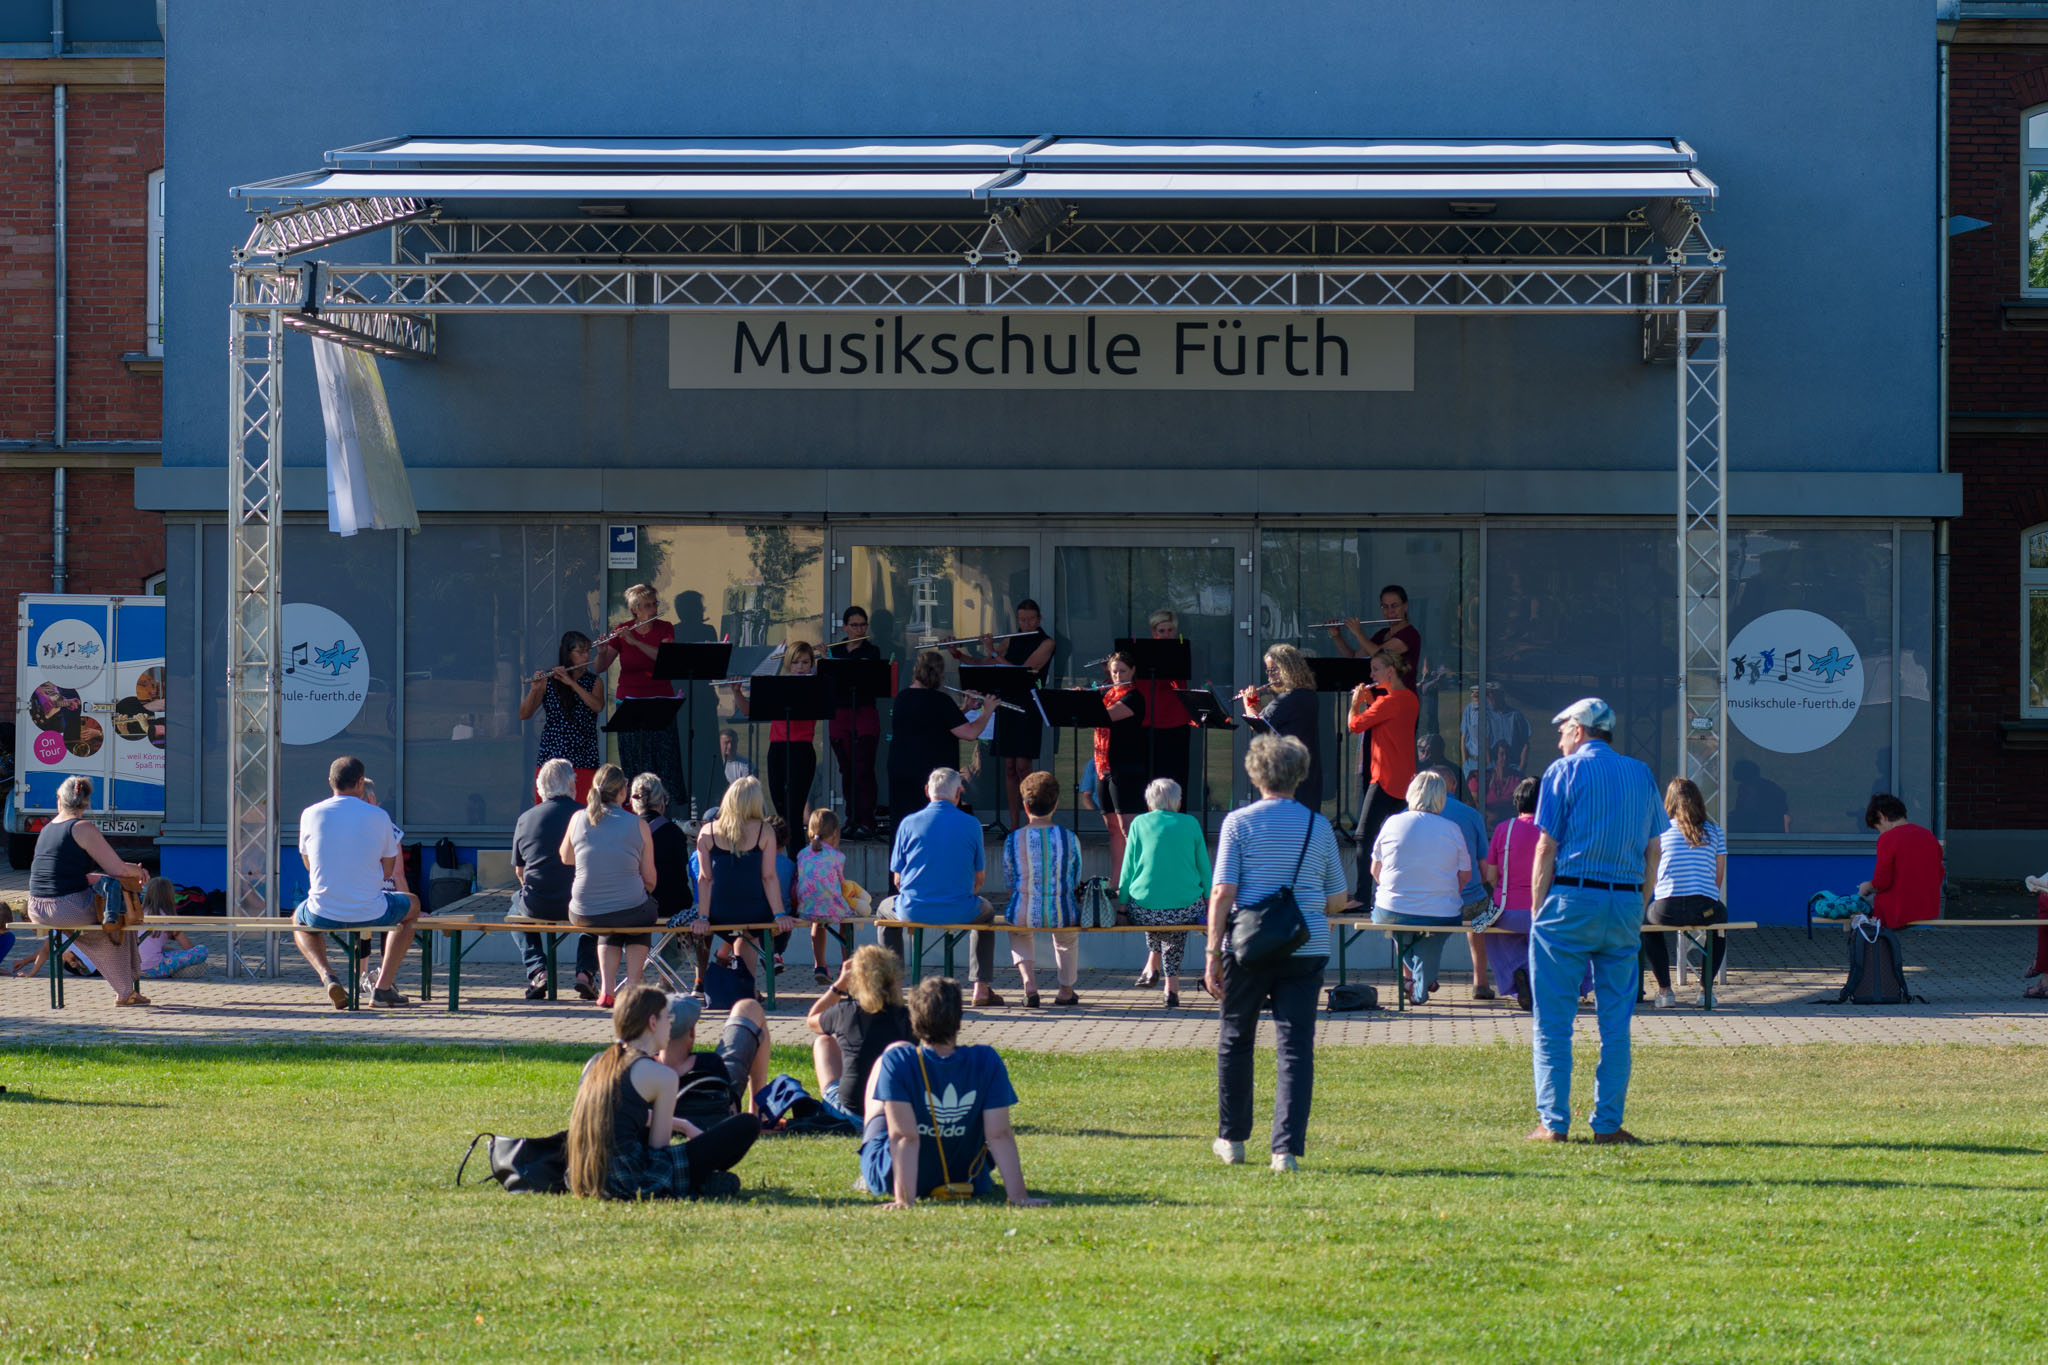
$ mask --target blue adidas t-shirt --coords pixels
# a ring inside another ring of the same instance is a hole
[[[909,1103],[922,1135],[918,1164],[918,1193],[921,1198],[944,1182],[949,1171],[953,1181],[966,1180],[971,1169],[977,1194],[993,1189],[989,1160],[981,1157],[985,1143],[983,1117],[986,1109],[1010,1107],[1018,1101],[1002,1059],[993,1047],[980,1045],[958,1047],[943,1059],[927,1047],[890,1049],[877,1064],[873,1093],[879,1100]],[[926,1103],[926,1077],[938,1112],[938,1128],[945,1144],[943,1167],[937,1150],[931,1106]],[[920,1075],[919,1056],[925,1066]]]

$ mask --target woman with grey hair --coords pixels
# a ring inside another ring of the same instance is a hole
[[[1211,881],[1211,867],[1200,822],[1180,810],[1183,789],[1171,778],[1155,778],[1144,791],[1148,812],[1131,820],[1118,891],[1133,923],[1149,926],[1196,926],[1201,923]],[[1178,983],[1187,933],[1146,933],[1148,959],[1136,985],[1141,989],[1162,985],[1166,1009],[1179,1006]]]
[[[1225,1164],[1241,1164],[1252,1121],[1253,1066],[1259,1014],[1270,1007],[1275,1022],[1279,1062],[1270,1163],[1275,1172],[1294,1172],[1304,1151],[1313,1088],[1315,1016],[1329,950],[1328,915],[1339,912],[1349,901],[1348,882],[1329,821],[1293,801],[1294,793],[1309,771],[1308,749],[1293,737],[1262,735],[1252,739],[1244,766],[1262,799],[1227,815],[1222,825],[1209,903],[1205,989],[1221,1003],[1218,1049],[1219,1134],[1211,1148]],[[1309,931],[1306,941],[1288,956],[1247,965],[1230,956],[1231,923],[1239,907],[1255,905],[1290,888]]]
[[[145,1006],[151,1003],[136,987],[141,975],[137,933],[111,933],[103,929],[102,893],[94,885],[103,878],[147,878],[144,867],[119,860],[99,828],[86,817],[94,790],[91,778],[76,774],[62,781],[56,795],[58,814],[38,835],[30,874],[27,910],[29,922],[53,930],[72,930],[71,945],[91,962],[115,993],[117,1006]],[[104,890],[119,905],[120,888],[109,886]]]
[[[1371,873],[1376,890],[1372,918],[1375,923],[1427,927],[1437,931],[1393,935],[1403,965],[1404,987],[1412,1004],[1422,1005],[1437,986],[1446,928],[1462,923],[1462,884],[1473,868],[1466,837],[1455,823],[1442,815],[1447,794],[1443,776],[1432,770],[1415,775],[1406,791],[1407,809],[1390,817],[1381,828],[1371,849]]]
[[[651,772],[643,772],[634,778],[630,788],[633,809],[646,821],[652,838],[657,879],[652,894],[657,904],[660,921],[667,923],[694,907],[695,899],[689,865],[693,842],[680,826],[668,818],[669,796],[659,777]]]

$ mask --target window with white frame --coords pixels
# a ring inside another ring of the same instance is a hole
[[[164,201],[165,175],[161,169],[150,174],[147,179],[147,255],[146,354],[160,358],[163,354],[164,252]]]
[[[162,597],[167,595],[167,574],[161,571],[146,577],[144,587],[144,595]]]
[[[2048,523],[2029,528],[2023,535],[2021,549],[2021,621],[2023,677],[2022,708],[2025,715],[2048,717]]]

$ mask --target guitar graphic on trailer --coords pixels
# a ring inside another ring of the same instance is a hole
[[[335,678],[352,668],[360,654],[360,648],[347,648],[343,640],[337,639],[332,648],[319,648],[303,642],[291,646],[284,672],[288,675],[294,674],[301,665],[325,669]]]

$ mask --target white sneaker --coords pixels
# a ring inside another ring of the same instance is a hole
[[[1271,1170],[1277,1173],[1292,1173],[1298,1171],[1298,1159],[1290,1153],[1274,1153],[1271,1158]]]
[[[1218,1137],[1212,1144],[1212,1151],[1225,1165],[1238,1165],[1243,1164],[1245,1153],[1244,1143],[1240,1141],[1233,1141]]]
[[[1673,991],[1667,989],[1662,991],[1654,998],[1653,1005],[1655,1009],[1672,1009],[1677,1007],[1677,1001]]]

